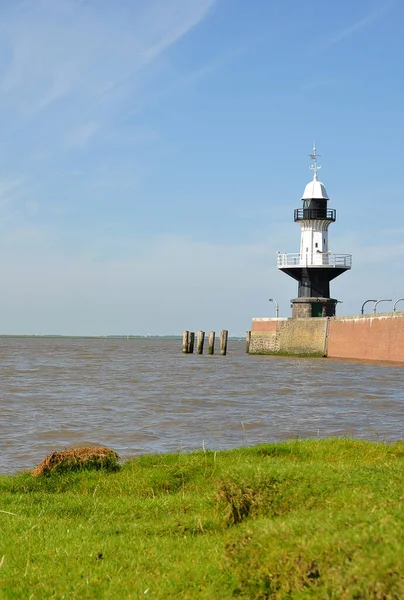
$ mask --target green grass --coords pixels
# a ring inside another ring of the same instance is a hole
[[[81,599],[172,598],[239,599],[404,599],[404,442],[388,445],[342,439],[287,442],[221,452],[143,456],[127,463],[118,472],[86,471],[51,475],[35,478],[28,474],[0,477],[0,599],[76,598]]]

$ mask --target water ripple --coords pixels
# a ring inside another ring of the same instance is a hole
[[[214,449],[301,437],[351,436],[364,439],[394,440],[404,438],[404,371],[401,367],[338,361],[245,356],[243,342],[230,342],[228,357],[181,355],[181,342],[172,340],[44,339],[0,338],[0,409],[1,425],[0,448],[0,471],[4,473],[32,467],[51,451],[89,443],[109,445],[125,456],[148,452],[188,450],[204,446]]]

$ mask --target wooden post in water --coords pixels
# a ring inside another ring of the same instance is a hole
[[[203,354],[204,341],[205,337],[205,332],[203,331],[198,331],[197,342],[197,354]]]
[[[184,353],[188,353],[189,336],[189,332],[188,330],[184,330],[183,335],[182,348],[182,352]]]
[[[247,331],[246,334],[246,353],[248,354],[250,349],[251,335],[251,331]]]
[[[228,331],[226,330],[222,330],[220,334],[220,355],[224,355],[223,356],[227,354],[227,347],[228,335]]]
[[[215,334],[214,330],[209,333],[208,344],[208,354],[213,356],[214,352]]]
[[[189,332],[188,345],[188,353],[191,353],[191,355],[194,351],[194,342],[195,336],[194,332]]]

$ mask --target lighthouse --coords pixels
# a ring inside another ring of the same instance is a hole
[[[295,254],[285,253],[277,253],[277,265],[279,269],[296,280],[298,284],[298,297],[292,300],[292,317],[299,318],[335,316],[337,300],[330,297],[330,281],[334,279],[351,268],[352,256],[348,254],[334,254],[329,249],[328,230],[330,225],[336,221],[336,210],[328,207],[329,198],[324,184],[318,180],[318,171],[322,168],[317,163],[318,155],[315,146],[310,157],[312,161],[310,168],[313,172],[313,180],[306,185],[302,199],[302,207],[294,210],[294,221],[298,223],[301,229],[300,252]]]

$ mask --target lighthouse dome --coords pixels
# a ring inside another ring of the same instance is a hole
[[[306,185],[302,199],[303,200],[318,199],[322,199],[329,200],[326,189],[323,183],[318,180],[315,177],[311,182]]]

